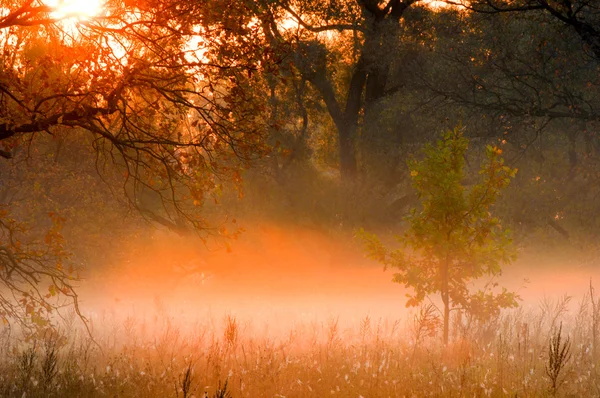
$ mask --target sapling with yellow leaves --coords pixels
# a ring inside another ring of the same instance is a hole
[[[472,292],[468,287],[474,280],[487,276],[493,277],[501,274],[501,266],[514,260],[516,253],[512,245],[510,233],[492,213],[493,207],[502,191],[516,174],[517,170],[505,165],[501,149],[488,145],[486,149],[486,159],[481,166],[478,183],[471,186],[465,185],[465,157],[469,143],[460,126],[445,133],[435,145],[430,144],[425,147],[423,160],[413,160],[408,163],[413,186],[420,199],[420,208],[414,208],[406,218],[410,228],[402,235],[397,237],[401,245],[399,249],[392,250],[382,244],[378,237],[361,230],[360,235],[365,243],[368,256],[396,270],[392,280],[413,290],[408,294],[407,306],[416,306],[432,295],[440,294],[443,305],[443,343],[448,344],[450,310],[461,310],[481,319],[499,314],[500,309],[517,306],[517,296],[503,288],[499,293],[490,288],[497,284],[487,284],[485,289]]]

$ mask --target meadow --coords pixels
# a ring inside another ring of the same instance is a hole
[[[588,276],[594,271],[593,264],[579,269],[578,277],[565,266],[569,253],[560,258],[554,253],[556,268],[524,267],[540,254],[534,251],[506,270],[507,279],[533,278],[528,288],[519,292],[524,300],[519,308],[505,311],[493,319],[481,320],[454,313],[449,346],[441,344],[440,316],[432,303],[405,310],[402,287],[393,283],[380,267],[362,263],[360,254],[327,241],[311,232],[286,233],[272,229],[235,246],[232,254],[217,254],[210,260],[212,272],[205,282],[187,273],[188,283],[168,283],[166,274],[153,267],[149,258],[162,265],[177,252],[183,261],[186,243],[177,246],[172,240],[157,246],[144,257],[135,251],[141,265],[119,268],[112,280],[101,279],[96,287],[88,286],[87,300],[82,299],[90,320],[91,335],[87,333],[73,312],[57,323],[57,330],[25,338],[5,327],[0,335],[0,397],[200,397],[502,397],[600,396],[599,349],[600,303]],[[234,267],[243,259],[254,266],[248,272]],[[131,281],[148,291],[143,297]],[[286,268],[277,267],[285,253]],[[157,290],[161,282],[170,288]],[[308,266],[308,256],[317,261]]]
[[[74,317],[64,322],[58,332],[19,342],[5,332],[1,337],[0,395],[7,397],[201,397],[339,397],[506,396],[599,396],[600,376],[596,367],[599,352],[594,349],[599,311],[588,295],[575,312],[568,312],[568,299],[544,301],[536,311],[515,310],[506,312],[496,319],[483,323],[455,317],[453,340],[446,348],[439,343],[438,322],[430,308],[423,307],[413,312],[404,320],[372,319],[367,316],[351,328],[343,328],[334,317],[326,322],[297,323],[285,333],[268,333],[268,325],[258,326],[230,315],[221,318],[199,319],[183,328],[156,303],[155,314],[147,319],[137,319],[132,316],[120,321],[108,314],[97,320],[106,327],[94,339],[77,327]]]

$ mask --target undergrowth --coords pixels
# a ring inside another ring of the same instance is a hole
[[[205,319],[184,331],[163,309],[150,321],[130,316],[123,321],[113,320],[114,327],[100,333],[95,340],[67,323],[58,332],[28,340],[18,338],[4,330],[0,346],[0,396],[5,397],[288,397],[366,397],[559,396],[600,396],[600,376],[597,371],[598,357],[592,344],[597,334],[594,302],[591,291],[575,310],[569,311],[569,298],[543,301],[539,308],[510,310],[487,322],[479,322],[464,315],[454,317],[451,340],[447,347],[440,344],[439,321],[431,307],[421,308],[403,322],[364,317],[353,327],[344,328],[336,319],[295,325],[285,334],[253,333],[249,324],[231,315],[218,319]]]

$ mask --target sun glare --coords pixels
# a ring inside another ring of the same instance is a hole
[[[74,18],[83,19],[99,15],[102,9],[102,0],[46,0],[46,5],[56,10],[52,15],[57,18]]]

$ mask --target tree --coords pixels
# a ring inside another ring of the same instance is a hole
[[[579,38],[582,43],[586,46],[596,59],[600,59],[600,31],[597,26],[600,21],[600,11],[595,1],[585,0],[565,0],[559,1],[537,0],[520,0],[516,1],[498,0],[476,0],[467,2],[461,1],[448,1],[449,3],[461,6],[478,13],[493,14],[520,12],[541,12],[548,15],[552,18],[569,27]]]
[[[599,147],[598,120],[600,113],[599,59],[594,49],[593,31],[600,15],[592,2],[580,1],[550,2],[534,0],[507,2],[499,0],[471,1],[458,15],[458,22],[470,28],[457,30],[456,34],[441,36],[436,48],[422,65],[420,76],[423,90],[444,99],[446,106],[480,131],[482,136],[507,141],[505,155],[528,171],[518,178],[519,193],[516,200],[526,206],[512,206],[515,223],[551,227],[565,239],[570,235],[558,224],[590,225],[592,218],[588,215],[596,210]],[[526,193],[530,185],[536,199]],[[449,70],[453,78],[447,78]]]
[[[464,9],[463,23],[471,27],[448,40],[439,48],[442,61],[438,68],[455,71],[455,81],[445,81],[430,74],[423,79],[429,89],[438,94],[448,97],[452,102],[469,107],[476,107],[503,129],[512,121],[519,120],[521,125],[534,124],[550,127],[552,122],[564,120],[577,125],[574,132],[569,130],[569,155],[572,167],[578,163],[575,149],[578,132],[595,129],[600,112],[598,71],[600,67],[600,32],[597,28],[600,17],[600,12],[594,2],[569,0],[559,2],[542,0],[478,0],[469,2],[448,2]],[[598,140],[588,136],[585,140],[594,141],[598,146]]]
[[[249,18],[244,18],[243,7],[230,7],[226,17],[218,15],[218,10],[229,6],[228,2],[216,2],[210,5],[167,1],[139,2],[140,6],[124,6],[118,2],[108,2],[103,16],[82,21],[73,28],[66,28],[52,18],[52,13],[44,6],[34,7],[35,1],[28,1],[4,18],[0,24],[4,29],[4,51],[13,55],[4,59],[2,90],[4,103],[0,135],[6,154],[36,133],[53,131],[59,128],[83,129],[94,135],[96,149],[126,170],[131,182],[130,196],[132,203],[153,219],[158,215],[144,205],[145,195],[154,196],[161,203],[167,219],[182,217],[194,227],[203,228],[202,220],[191,217],[184,206],[188,198],[203,202],[203,193],[213,191],[219,177],[236,178],[240,167],[261,150],[263,126],[260,119],[264,104],[247,88],[254,74],[269,68],[268,58],[261,55],[269,51],[250,41],[252,36]],[[229,30],[237,33],[234,40]]]
[[[413,184],[421,200],[421,210],[413,209],[407,219],[410,226],[407,232],[398,238],[404,249],[388,250],[375,235],[362,232],[368,255],[388,267],[397,268],[393,281],[414,289],[414,293],[408,295],[407,307],[418,305],[428,296],[439,292],[443,305],[443,343],[448,344],[450,310],[456,309],[463,310],[477,317],[484,318],[496,314],[500,308],[517,306],[515,294],[504,289],[496,294],[488,288],[470,293],[468,283],[485,275],[496,276],[501,273],[501,265],[512,260],[514,256],[510,243],[509,231],[503,229],[499,219],[491,215],[490,211],[501,191],[516,174],[516,170],[505,165],[499,148],[488,146],[486,150],[487,160],[480,169],[481,182],[470,187],[464,186],[465,172],[465,156],[469,142],[463,135],[462,129],[457,127],[443,135],[436,145],[426,145],[424,160],[409,162]]]
[[[93,147],[97,171],[111,170],[105,177],[122,176],[123,191],[131,206],[147,219],[183,233],[193,230],[200,234],[224,232],[200,211],[208,198],[217,200],[225,184],[240,185],[242,171],[266,150],[263,140],[265,101],[253,85],[273,70],[277,60],[268,46],[258,39],[257,29],[244,1],[183,2],[168,0],[138,1],[108,1],[95,17],[77,18],[62,14],[38,0],[7,1],[0,2],[4,11],[0,17],[0,45],[3,55],[0,61],[0,153],[6,162],[21,159],[45,135],[58,141],[79,140]],[[0,317],[5,321],[39,318],[60,307],[54,298],[62,293],[77,303],[73,282],[77,275],[66,266],[68,252],[59,230],[64,220],[54,212],[47,222],[29,217],[26,210],[11,202],[16,187],[3,180],[0,210],[0,283],[4,288],[0,294]]]
[[[386,101],[403,88],[407,76],[402,76],[403,66],[410,61],[400,58],[398,48],[403,45],[402,34],[410,34],[411,24],[401,24],[409,10],[415,7],[416,0],[391,0],[383,2],[368,0],[338,1],[326,3],[317,3],[309,1],[278,1],[261,1],[263,29],[270,44],[288,42],[293,50],[286,59],[319,94],[336,128],[339,147],[340,174],[343,181],[354,181],[358,175],[361,159],[365,169],[382,156],[374,153],[377,147],[389,149],[392,135],[384,129],[378,129],[376,123],[380,119]],[[284,31],[281,21],[286,18],[296,22],[298,28]],[[401,120],[402,129],[407,129],[408,115],[402,113],[394,120]],[[420,18],[420,14],[416,12],[415,20]]]
[[[598,88],[597,73],[599,65],[598,59],[583,46],[580,37],[551,15],[544,13],[500,13],[493,15],[465,12],[460,22],[471,27],[458,32],[452,37],[442,38],[435,54],[429,61],[436,64],[436,68],[453,71],[454,79],[436,78],[435,71],[422,79],[429,89],[438,94],[448,96],[453,102],[478,108],[483,112],[511,117],[529,117],[553,119],[565,118],[587,121],[597,120],[600,105],[596,100]]]

